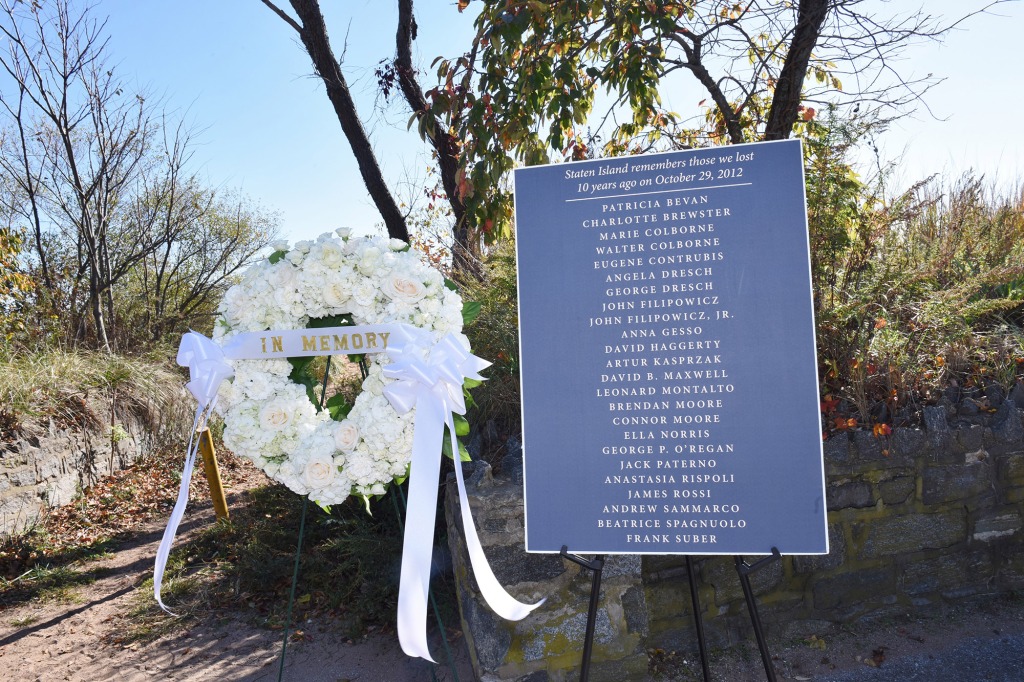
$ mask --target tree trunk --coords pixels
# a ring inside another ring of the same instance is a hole
[[[436,121],[429,139],[437,156],[442,184],[451,207],[454,219],[452,252],[454,271],[470,274],[478,279],[482,276],[479,265],[478,250],[470,241],[472,233],[464,205],[459,192],[457,177],[459,166],[459,141],[440,122]],[[416,78],[412,57],[411,46],[416,26],[413,10],[413,0],[399,0],[399,17],[396,38],[397,56],[395,64],[401,91],[411,110],[418,116],[434,116],[429,110],[421,88]]]
[[[830,4],[829,0],[800,0],[797,25],[774,94],[764,135],[764,140],[775,140],[788,138],[797,119],[801,98],[803,84],[812,52],[820,36],[823,24],[828,14]]]
[[[92,314],[96,328],[96,338],[97,346],[109,354],[111,349],[107,335],[103,311],[103,306],[99,289],[98,274],[96,268],[91,268],[89,283],[90,292],[90,296],[89,300]]]
[[[330,100],[355,157],[364,182],[385,223],[389,236],[408,242],[409,236],[405,218],[399,209],[385,182],[370,142],[357,114],[355,105],[340,66],[332,51],[318,0],[291,0],[291,4],[302,23],[299,32],[300,38],[312,60],[316,71],[323,81]]]

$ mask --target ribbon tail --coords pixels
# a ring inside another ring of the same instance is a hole
[[[399,640],[403,651],[409,656],[420,657],[432,662],[426,635],[427,607],[432,558],[434,529],[441,459],[440,444],[443,440],[444,417],[441,406],[430,400],[419,400],[417,405],[409,482],[398,605],[397,626]]]
[[[161,596],[162,583],[163,577],[176,532],[186,509],[189,495],[189,490],[194,464],[199,446],[199,440],[196,435],[200,422],[205,411],[201,405],[196,411],[191,433],[187,454],[181,477],[181,484],[176,502],[164,533],[156,555],[154,571],[154,595],[157,602],[162,609],[169,614],[176,616],[163,602]]]
[[[465,485],[461,462],[456,454],[454,465],[458,486],[460,505],[467,548],[474,576],[483,597],[493,611],[506,620],[519,621],[545,602],[544,598],[533,604],[525,604],[512,597],[501,585],[495,576],[483,551],[472,516]],[[452,436],[452,452],[459,453],[454,426],[449,425]]]

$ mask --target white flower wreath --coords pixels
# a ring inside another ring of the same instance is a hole
[[[383,494],[389,481],[407,476],[413,441],[414,410],[399,415],[382,392],[392,380],[382,373],[390,359],[386,352],[366,356],[368,372],[353,406],[329,400],[326,409],[318,411],[308,384],[298,383],[306,359],[233,360],[234,380],[221,384],[216,405],[225,422],[224,444],[236,453],[250,459],[274,479],[323,506],[341,502],[351,494],[366,496]],[[457,292],[447,287],[443,276],[400,241],[377,238],[350,238],[348,229],[341,228],[336,238],[328,232],[314,242],[300,241],[289,250],[287,243],[274,244],[275,254],[245,271],[240,283],[230,288],[222,301],[213,337],[221,345],[239,333],[278,329],[300,329],[320,325],[405,323],[430,333],[434,342],[452,332],[469,348],[469,341],[462,335],[463,303]]]

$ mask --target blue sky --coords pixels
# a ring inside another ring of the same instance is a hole
[[[258,0],[99,0],[94,11],[109,16],[110,54],[122,77],[164,98],[166,107],[191,121],[198,132],[195,160],[212,185],[240,188],[266,208],[281,212],[284,236],[292,240],[309,238],[343,225],[369,233],[380,220],[360,180],[355,163],[321,84],[311,76],[310,62],[293,31]],[[904,183],[938,172],[958,174],[969,167],[1008,183],[1024,174],[1024,128],[1018,123],[1024,107],[1024,80],[1016,68],[1024,8],[1017,2],[995,8],[999,16],[976,16],[940,44],[919,45],[908,53],[899,68],[910,75],[932,74],[947,78],[926,97],[933,113],[946,121],[935,120],[923,109],[902,119],[879,141],[884,158],[900,158]],[[344,68],[389,180],[399,197],[409,197],[423,177],[429,159],[417,134],[405,131],[408,114],[399,104],[380,111],[373,72],[380,60],[394,56],[395,3],[389,0],[323,0],[328,29],[336,54],[346,45]],[[424,69],[437,55],[454,56],[471,39],[471,13],[459,14],[450,0],[421,0],[417,4],[419,35],[415,48]],[[942,1],[927,3],[928,12],[950,16],[981,3]]]

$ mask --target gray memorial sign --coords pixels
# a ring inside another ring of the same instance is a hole
[[[767,554],[774,545],[784,554],[820,554],[828,550],[809,252],[800,141],[780,141],[523,168],[514,173],[519,280],[527,551],[600,553],[701,554]]]

